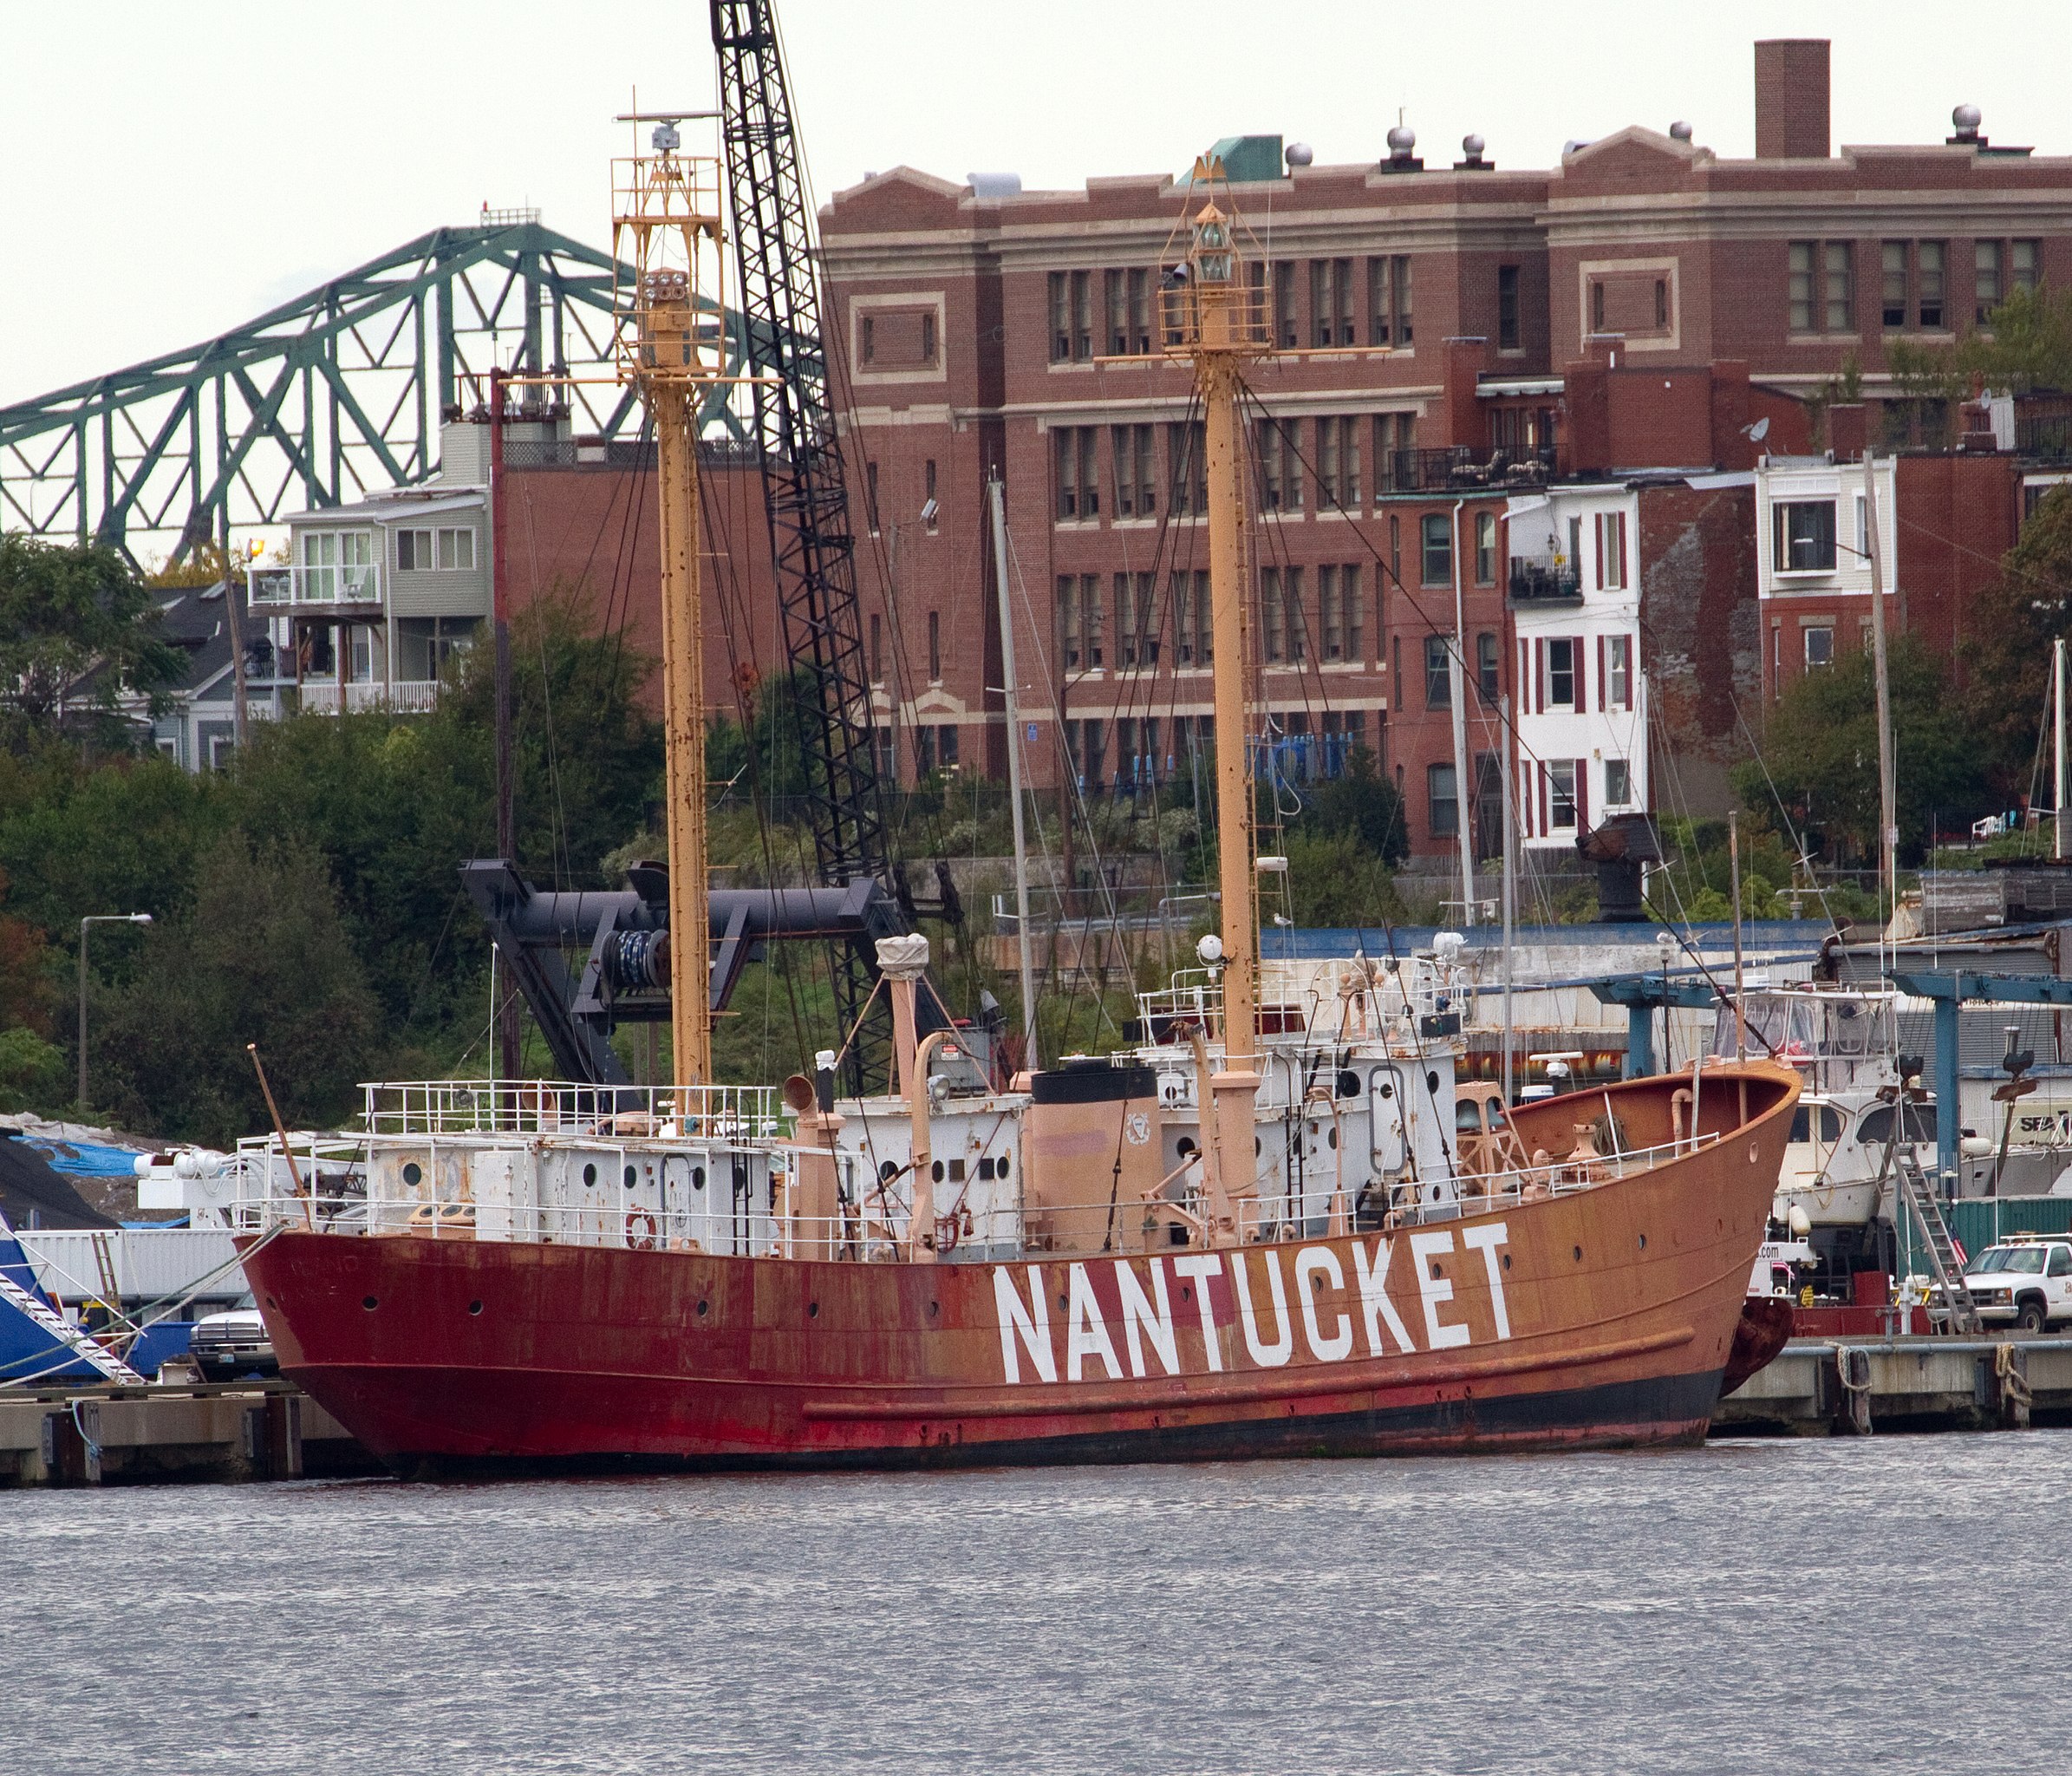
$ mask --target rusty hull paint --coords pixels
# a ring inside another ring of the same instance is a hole
[[[282,1232],[252,1252],[246,1267],[284,1369],[384,1460],[403,1472],[606,1467],[858,1467],[1404,1453],[1686,1442],[1704,1436],[1730,1356],[1797,1095],[1796,1075],[1756,1064],[1707,1071],[1705,1092],[1742,1081],[1770,1104],[1721,1143],[1622,1181],[1393,1234],[1388,1291],[1417,1350],[1370,1355],[1351,1250],[1378,1235],[1243,1247],[1262,1342],[1293,1342],[1286,1366],[1264,1368],[1248,1356],[1228,1265],[1209,1283],[1222,1373],[1212,1372],[1192,1290],[1166,1262],[1181,1372],[1170,1379],[1147,1349],[1144,1377],[1129,1377],[1113,1257],[1029,1257],[1009,1267],[1026,1302],[1032,1263],[1046,1289],[1058,1381],[1006,1381],[994,1263],[865,1264],[422,1237]],[[1637,1139],[1667,1122],[1683,1074],[1614,1086],[1537,1106],[1521,1123],[1534,1136],[1610,1096]],[[1072,1263],[1083,1263],[1127,1379],[1111,1380],[1095,1359],[1078,1382],[1065,1378]],[[1326,1362],[1310,1350],[1293,1278],[1293,1255],[1313,1247],[1333,1254],[1345,1286],[1316,1290],[1316,1321],[1327,1333],[1345,1315],[1356,1333],[1351,1358]],[[1420,1231],[1453,1234],[1443,1322],[1469,1328],[1468,1345],[1433,1350],[1408,1240]],[[1459,1244],[1464,1228],[1503,1222],[1510,1337],[1499,1338],[1483,1256]],[[1288,1322],[1280,1324],[1264,1277],[1268,1262],[1280,1267]],[[1732,1122],[1727,1088],[1701,1119]],[[1125,1258],[1147,1282],[1150,1257]]]

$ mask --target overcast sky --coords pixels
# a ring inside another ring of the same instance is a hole
[[[643,105],[706,106],[713,95],[707,11],[694,0],[309,4],[5,0],[0,36],[0,402],[20,399],[205,339],[434,225],[469,221],[482,205],[538,204],[547,225],[601,245],[608,242],[609,160],[627,140],[610,121],[637,89]],[[926,0],[779,0],[808,160],[820,194],[902,162],[956,180],[974,170],[1019,172],[1029,186],[1077,186],[1090,175],[1183,169],[1196,150],[1223,134],[1276,133],[1313,143],[1319,163],[1374,160],[1400,108],[1437,165],[1476,130],[1500,165],[1549,165],[1567,140],[1688,118],[1700,143],[1731,157],[1753,149],[1751,42],[1759,35],[1832,37],[1836,142],[1940,140],[1957,102],[1979,103],[1991,139],[2072,153],[2062,82],[2072,61],[2072,7],[1983,12],[1917,0],[1691,6],[1681,0],[1414,5],[1059,0],[1009,6]]]

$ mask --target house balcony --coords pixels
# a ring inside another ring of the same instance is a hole
[[[1514,558],[1509,565],[1508,597],[1514,605],[1528,604],[1541,608],[1581,605],[1583,594],[1579,573],[1574,569],[1543,561]]]
[[[1444,448],[1398,450],[1385,454],[1383,462],[1383,492],[1472,493],[1477,491],[1503,491],[1546,486],[1554,472],[1556,453],[1551,446],[1528,450],[1480,450],[1466,446]]]
[[[379,563],[352,565],[302,565],[253,569],[250,580],[250,603],[264,614],[336,612],[345,614],[379,614],[383,608],[383,576]]]
[[[368,713],[428,714],[435,706],[440,688],[438,681],[385,682],[376,682],[339,683],[309,681],[300,688],[300,707],[303,713],[330,715]]]

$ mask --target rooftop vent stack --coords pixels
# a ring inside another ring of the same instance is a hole
[[[1688,143],[1693,140],[1693,126],[1686,121],[1676,121],[1670,125],[1669,134],[1673,140]]]
[[[1951,116],[1954,134],[1945,140],[1947,146],[1984,146],[1985,139],[1980,134],[1983,118],[1981,108],[1973,104],[1964,103],[1954,108]]]
[[[1391,173],[1405,173],[1423,171],[1424,161],[1414,155],[1417,139],[1415,130],[1400,124],[1387,132],[1388,159],[1382,163],[1382,170]]]
[[[1284,152],[1284,160],[1290,170],[1309,167],[1313,162],[1313,150],[1308,143],[1296,142],[1287,147]]]
[[[1771,39],[1755,43],[1756,154],[1758,159],[1828,159],[1830,152],[1830,43],[1826,39]]]
[[[1486,142],[1479,134],[1470,134],[1463,138],[1462,147],[1463,159],[1455,164],[1455,171],[1483,171],[1494,169],[1494,163],[1485,158]]]

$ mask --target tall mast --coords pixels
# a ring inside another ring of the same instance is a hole
[[[1464,595],[1460,521],[1465,500],[1456,500],[1450,520],[1456,625],[1450,649],[1449,670],[1452,743],[1456,782],[1456,835],[1462,881],[1462,924],[1472,928],[1477,913],[1468,771],[1467,715],[1468,684],[1465,656]]]
[[[2066,642],[2061,637],[2053,643],[2053,694],[2055,742],[2053,857],[2061,859],[2066,856],[2067,751],[2066,741]]]
[[[1866,494],[1867,549],[1871,573],[1873,633],[1876,686],[1880,799],[1880,860],[1881,891],[1887,894],[1888,922],[1898,912],[1896,795],[1886,627],[1883,603],[1883,567],[1880,528],[1877,500],[1875,457],[1867,450],[1863,458]]]
[[[724,375],[720,301],[719,166],[715,158],[680,155],[679,114],[622,119],[654,124],[650,153],[615,166],[615,296],[622,379],[637,385],[648,408],[655,434],[660,530],[674,1086],[680,1095],[679,1113],[688,1113],[681,1094],[712,1082],[702,623],[696,420],[704,393]]]
[[[1001,640],[1007,761],[1011,795],[1017,909],[1017,926],[1024,1035],[1024,1068],[1033,1071],[1039,1066],[1037,1039],[1037,1012],[1033,981],[1021,767],[1019,691],[1007,563],[1003,483],[996,468],[989,480],[988,490]]]
[[[1242,364],[1264,353],[1264,329],[1239,277],[1230,216],[1210,198],[1192,219],[1185,285],[1177,292],[1182,352],[1191,359],[1204,409],[1222,930],[1223,1068],[1210,1081],[1215,1100],[1215,1140],[1228,1163],[1223,1183],[1234,1196],[1250,1193],[1257,1074],[1258,957],[1247,689],[1249,656],[1238,407]],[[1204,158],[1193,169],[1197,186],[1222,180],[1222,162]]]

